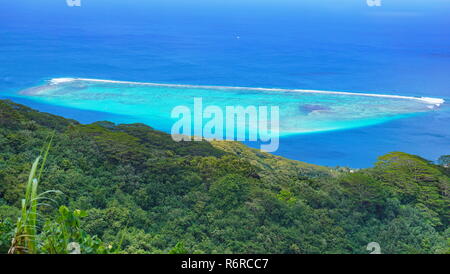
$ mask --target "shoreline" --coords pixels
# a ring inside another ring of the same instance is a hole
[[[320,94],[348,95],[349,96],[360,96],[373,97],[397,99],[421,101],[425,103],[434,105],[438,107],[445,103],[445,100],[441,98],[425,97],[419,97],[396,95],[366,93],[362,93],[338,91],[307,90],[299,89],[266,88],[246,87],[219,86],[199,85],[177,84],[166,84],[146,82],[125,81],[111,80],[87,78],[53,78],[49,80],[50,85],[57,85],[59,84],[77,81],[95,82],[106,83],[129,84],[137,85],[156,86],[167,87],[190,88],[213,89],[224,89],[241,90],[264,91],[287,92],[313,93]]]

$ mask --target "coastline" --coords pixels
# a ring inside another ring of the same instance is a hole
[[[428,115],[413,115],[408,117],[419,120],[404,119],[385,121],[389,123],[382,125],[372,124],[365,126],[346,129],[337,129],[324,131],[304,132],[306,133],[291,132],[281,135],[285,143],[275,155],[297,160],[306,160],[311,163],[328,166],[344,165],[359,168],[365,168],[370,166],[380,154],[392,151],[404,151],[408,153],[419,155],[428,159],[436,160],[448,146],[446,140],[440,141],[437,136],[445,136],[444,128],[437,126],[449,116],[449,104],[444,104],[436,111],[426,112],[436,118],[430,119]],[[77,120],[82,120],[82,123],[90,123],[100,120],[113,120],[119,123],[132,123],[132,121],[119,116],[112,118],[113,113],[107,112],[96,113],[95,115],[84,115],[87,110],[64,106],[56,108],[52,105],[26,95],[20,95],[16,91],[16,95],[4,99],[19,99],[20,103],[33,107],[41,111],[47,112]],[[48,79],[42,79],[40,85],[25,91],[35,92],[39,91],[38,87],[45,87],[50,84]],[[372,152],[360,153],[369,146],[376,147],[378,153]],[[393,147],[391,138],[386,140],[385,136],[391,136],[402,145]],[[365,139],[364,143],[356,144],[353,140],[359,140],[363,135]],[[339,161],[329,156],[331,155],[339,155]],[[110,82],[110,80],[103,80],[93,79],[97,82]],[[71,79],[63,78],[62,82],[75,80]],[[137,82],[137,84],[147,85],[151,84]],[[425,130],[416,130],[425,126]],[[246,143],[249,147],[255,147],[251,144]],[[165,86],[163,83],[155,85]],[[20,101],[25,99],[31,101]],[[124,81],[114,81],[119,83]],[[436,145],[426,145],[431,143]],[[163,127],[159,129],[164,131]]]

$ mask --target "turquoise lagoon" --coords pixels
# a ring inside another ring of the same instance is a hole
[[[179,85],[90,79],[70,78],[55,78],[42,85],[20,91],[21,96],[30,97],[42,103],[64,107],[109,113],[115,123],[134,123],[139,122],[147,124],[157,129],[169,132],[172,126],[178,119],[172,118],[171,113],[176,106],[186,106],[193,110],[194,98],[202,98],[204,108],[211,105],[220,107],[224,113],[227,106],[257,107],[264,106],[278,106],[280,111],[280,132],[281,136],[348,129],[374,125],[393,120],[421,114],[437,110],[444,100],[436,98],[344,92],[289,89],[237,87],[185,85]],[[203,119],[203,123],[208,123],[209,119]],[[249,125],[238,124],[242,128]]]

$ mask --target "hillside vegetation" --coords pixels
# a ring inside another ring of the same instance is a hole
[[[36,253],[62,253],[67,242],[83,241],[81,253],[107,253],[108,248],[122,253],[368,253],[366,247],[369,242],[379,242],[382,253],[448,253],[450,234],[450,171],[447,164],[437,165],[417,156],[396,152],[381,156],[373,168],[350,172],[307,164],[260,152],[235,142],[174,142],[169,135],[142,124],[117,125],[106,121],[85,125],[72,120],[45,113],[5,100],[0,100],[0,253],[8,253],[32,164],[48,141],[54,135],[39,186],[39,191],[56,190],[47,205],[38,206],[37,239]],[[60,249],[54,249],[49,240],[60,241]]]

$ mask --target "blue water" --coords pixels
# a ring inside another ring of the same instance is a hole
[[[325,90],[333,90],[450,98],[450,2],[443,0],[419,1],[383,1],[382,7],[368,7],[364,0],[332,1],[245,0],[141,1],[82,0],[82,6],[69,8],[63,0],[13,1],[0,0],[0,97],[16,97],[20,90],[40,85],[48,79],[58,77],[76,77],[181,84],[291,88]],[[363,167],[370,166],[379,155],[396,150],[417,154],[432,160],[444,154],[450,154],[450,110],[445,104],[440,110],[375,125],[343,130],[283,137],[277,154],[321,165]],[[31,97],[16,99],[33,107],[86,122],[109,119],[116,120],[114,115],[96,110],[83,110],[36,101]]]

